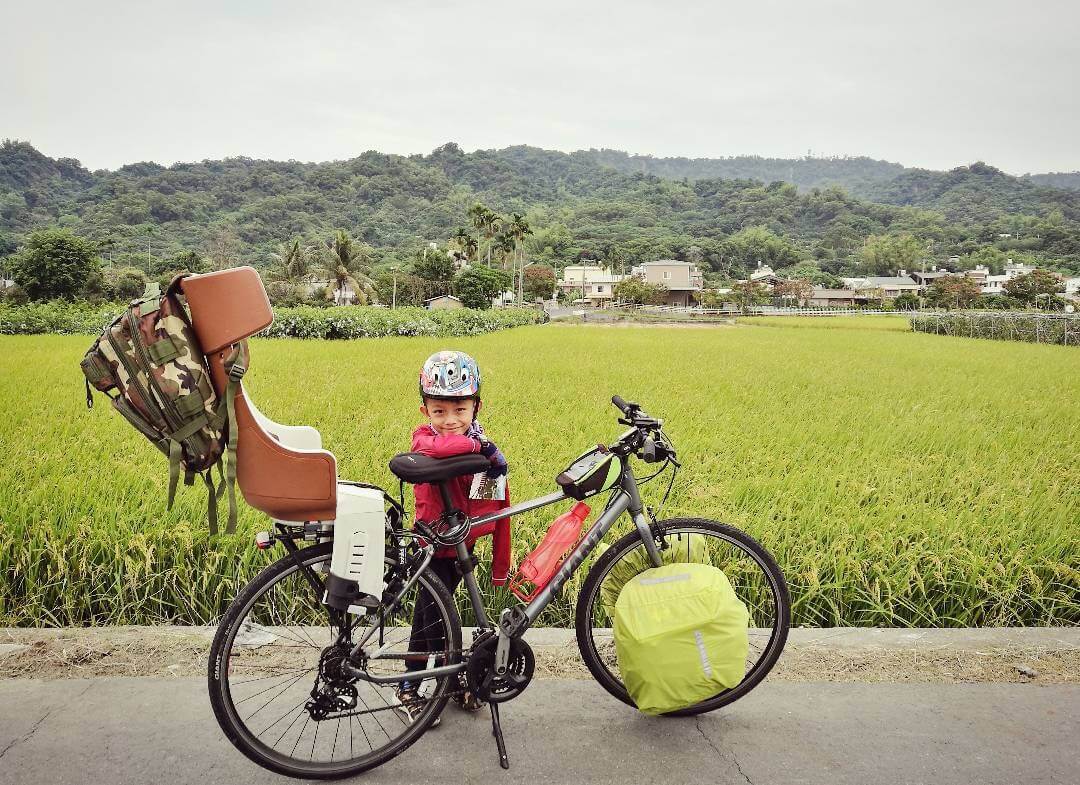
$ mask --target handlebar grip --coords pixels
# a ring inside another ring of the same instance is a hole
[[[629,404],[620,396],[614,394],[611,399],[612,403],[625,414],[629,415],[630,408]]]

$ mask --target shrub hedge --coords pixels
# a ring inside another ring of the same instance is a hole
[[[275,308],[275,322],[260,335],[267,337],[338,339],[390,336],[455,336],[474,335],[512,327],[547,322],[545,312],[524,308],[482,310],[462,309],[429,311],[421,308],[390,309],[355,306],[323,308],[301,306]],[[51,301],[13,305],[0,303],[0,334],[95,334],[122,312],[124,304],[93,305],[83,302]]]

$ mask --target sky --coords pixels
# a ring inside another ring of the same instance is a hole
[[[163,164],[234,156],[309,161],[348,159],[370,149],[399,154],[426,153],[451,140],[467,151],[523,144],[566,151],[605,147],[658,156],[717,157],[748,154],[775,157],[861,155],[941,170],[981,160],[1012,173],[1080,170],[1080,42],[1080,2],[814,0],[741,2],[472,2],[205,2],[0,0],[6,35],[0,58],[0,137],[29,141],[48,156],[77,158],[91,170],[150,160]]]

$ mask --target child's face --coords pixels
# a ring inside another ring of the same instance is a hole
[[[449,401],[429,399],[420,408],[420,412],[425,416],[440,435],[454,434],[463,435],[472,423],[478,402],[473,399],[465,399]]]

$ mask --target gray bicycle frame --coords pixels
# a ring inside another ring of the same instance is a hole
[[[640,498],[637,483],[628,459],[622,459],[618,488],[606,508],[542,591],[524,607],[525,621],[510,632],[504,622],[499,624],[500,649],[504,649],[508,638],[521,636],[555,598],[568,580],[624,512],[629,513],[653,566],[661,567],[662,561]],[[463,542],[456,545],[457,562],[465,568],[463,578],[477,622],[477,628],[491,631],[496,629],[486,612],[467,548]],[[349,667],[355,677],[377,684],[395,683],[410,679],[428,679],[459,673],[465,669],[466,663],[462,662],[409,673],[381,676]],[[497,512],[470,520],[470,527],[509,517],[572,498],[560,491],[517,504]],[[402,597],[428,565],[429,558],[400,591]],[[369,659],[403,659],[406,654],[386,654],[376,651]],[[354,647],[352,654],[357,654],[376,629],[372,627]]]

